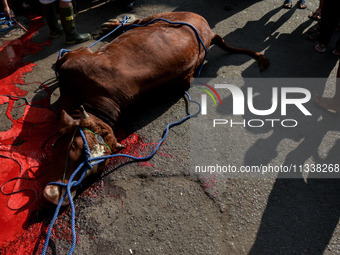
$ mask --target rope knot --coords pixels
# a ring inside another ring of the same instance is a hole
[[[91,160],[91,153],[87,145],[85,148],[85,153],[84,151],[85,155],[85,160],[86,162],[90,162]]]
[[[87,160],[86,163],[86,171],[92,168],[91,160]]]
[[[91,153],[87,144],[86,144],[84,152],[85,156],[85,164],[87,165],[86,169],[87,167],[87,170],[92,168],[91,159]]]
[[[125,16],[124,16],[122,21],[118,21],[121,23],[122,23],[123,26],[127,23],[130,18],[131,17]]]

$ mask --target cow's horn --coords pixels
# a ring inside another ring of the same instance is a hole
[[[125,146],[119,143],[117,143],[116,146],[118,148],[125,148]]]
[[[89,117],[89,116],[85,110],[82,104],[81,106],[80,106],[82,111],[83,117],[84,119],[88,119]]]

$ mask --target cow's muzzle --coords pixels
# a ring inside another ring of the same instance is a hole
[[[66,187],[63,187],[58,185],[50,184],[52,185],[47,185],[44,189],[43,194],[46,200],[56,205],[58,205],[62,197],[67,191]],[[67,194],[61,205],[64,206],[70,205],[69,204],[70,202],[68,197]],[[71,194],[72,198],[74,198],[76,194],[76,188],[74,188],[71,190]]]

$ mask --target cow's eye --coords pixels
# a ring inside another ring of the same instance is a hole
[[[58,137],[52,145],[51,145],[53,149],[55,149],[60,141],[61,141],[67,137],[65,135],[61,135],[63,136]]]

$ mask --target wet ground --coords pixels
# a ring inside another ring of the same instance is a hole
[[[339,199],[339,181],[335,179],[317,179],[304,176],[293,179],[252,179],[248,178],[230,179],[213,176],[195,179],[190,177],[190,122],[172,128],[168,138],[154,158],[147,162],[139,163],[129,163],[123,160],[113,161],[103,175],[87,184],[83,193],[75,200],[77,240],[75,254],[340,254]],[[16,194],[8,195],[0,194],[1,211],[0,254],[34,254],[40,251],[54,208],[45,203],[41,195],[44,173],[48,168],[49,147],[44,142],[53,132],[56,124],[54,112],[43,107],[55,106],[59,94],[53,66],[61,48],[75,49],[81,46],[87,46],[96,40],[69,47],[65,45],[63,36],[54,40],[48,40],[48,29],[39,16],[20,17],[20,21],[29,29],[27,33],[17,27],[1,34],[0,41],[0,94],[18,96],[14,97],[0,96],[0,128],[1,170],[0,181],[5,193],[17,190],[24,191]],[[307,10],[281,8],[282,2],[277,0],[265,1],[236,0],[222,1],[144,1],[140,0],[130,14],[142,18],[158,12],[175,11],[193,11],[205,17],[214,31],[219,34],[231,45],[252,49],[267,54],[272,65],[261,74],[255,61],[248,56],[228,55],[216,47],[211,48],[202,72],[201,77],[238,78],[334,78],[338,60],[331,52],[337,33],[325,54],[317,54],[313,48],[315,43],[307,40],[307,30],[316,24],[307,18],[308,13],[317,7],[316,1],[308,4]],[[277,163],[332,162],[337,159],[339,148],[339,130],[338,115],[321,110],[311,101],[308,106],[314,114],[306,129],[286,133],[276,129],[257,132],[238,130],[229,140],[231,156],[246,164],[260,161]],[[155,99],[153,104],[133,111],[123,118],[120,129],[121,142],[127,144],[126,152],[137,156],[145,155],[152,150],[169,122],[177,121],[186,114],[187,102],[185,97],[175,97]],[[118,1],[103,2],[85,0],[77,4],[77,26],[79,31],[91,33],[94,38],[99,38],[100,25],[109,19],[125,13],[124,4]],[[52,235],[51,254],[66,254],[71,243],[70,224],[70,209],[65,209],[59,216]],[[324,85],[308,87],[312,94],[332,95],[335,86]],[[114,37],[109,37],[95,46],[94,50],[109,42]],[[16,97],[23,97],[39,107],[27,106],[23,100]],[[7,181],[19,176],[27,179],[15,179]],[[267,89],[261,87],[261,94]]]

